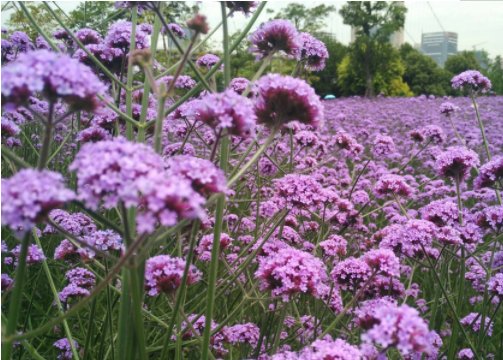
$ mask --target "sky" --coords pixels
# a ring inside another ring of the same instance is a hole
[[[493,59],[497,55],[503,55],[503,42],[501,38],[503,34],[503,1],[436,1],[406,1],[405,4],[408,9],[405,26],[405,41],[413,44],[421,42],[421,34],[426,32],[447,31],[458,32],[458,50],[485,49]],[[303,1],[308,6],[315,6],[321,4],[330,4],[336,7],[337,12],[331,14],[326,22],[326,31],[335,34],[336,38],[344,44],[348,44],[350,40],[350,27],[343,24],[342,19],[338,11],[346,1]],[[220,20],[220,7],[218,1],[202,1],[200,5],[201,10],[208,18],[210,26],[216,26]],[[238,31],[246,24],[247,18],[239,13],[229,20],[230,32]],[[266,9],[270,9],[276,12],[287,5],[289,1],[273,1],[268,2]],[[57,1],[65,11],[72,10],[78,5],[79,1]],[[264,10],[256,24],[265,21],[272,16]],[[4,24],[8,14],[2,14],[2,25]],[[217,31],[216,42],[221,40],[221,33]]]

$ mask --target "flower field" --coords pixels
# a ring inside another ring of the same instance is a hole
[[[451,80],[460,97],[351,97],[323,101],[309,84],[305,74],[323,69],[328,55],[324,44],[308,33],[300,33],[288,20],[272,20],[250,30],[266,3],[221,2],[222,24],[212,30],[203,14],[196,14],[185,24],[169,23],[159,2],[118,2],[117,7],[128,13],[129,20],[112,21],[104,34],[88,27],[73,31],[53,12],[63,27],[49,35],[41,29],[34,40],[20,31],[2,35],[2,359],[260,359],[264,360],[399,359],[501,359],[503,352],[503,239],[503,96],[488,96],[492,83],[478,71],[465,71]],[[232,50],[244,41],[260,66],[253,78],[231,77]],[[292,76],[269,72],[271,61],[278,56],[296,60]],[[238,37],[229,38],[226,16],[245,12],[247,21]],[[196,51],[216,31],[222,32],[221,55]],[[161,37],[169,38],[178,54],[167,62],[156,60],[165,49],[159,46]],[[151,14],[151,23],[137,22],[142,11]]]

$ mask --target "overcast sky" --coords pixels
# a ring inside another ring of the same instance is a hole
[[[421,1],[405,2],[408,9],[405,26],[405,41],[413,44],[421,42],[421,33],[426,32],[442,31],[442,27],[447,31],[458,32],[458,50],[486,49],[492,58],[497,55],[503,55],[503,1],[442,1],[436,0],[431,2]],[[342,19],[338,13],[331,14],[326,23],[326,31],[334,33],[341,42],[347,44],[350,39],[350,27],[342,23]],[[211,26],[217,25],[220,20],[220,7],[217,1],[203,1],[201,5],[201,12],[207,15]],[[228,22],[231,32],[237,31],[244,26],[247,20],[243,15],[237,14]],[[339,10],[346,1],[303,1],[302,3],[312,7],[321,4],[333,4]],[[289,1],[269,1],[266,8],[276,11],[287,5]],[[75,1],[58,1],[62,8],[68,11],[76,7],[79,2]],[[264,11],[260,17],[258,23],[267,20],[271,15]],[[7,13],[2,15],[2,24],[4,24]],[[216,40],[222,39],[218,31]],[[437,20],[433,14],[437,15]]]

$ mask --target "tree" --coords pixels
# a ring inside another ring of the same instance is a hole
[[[494,60],[494,62],[490,65],[488,74],[490,79],[492,83],[492,90],[497,94],[503,95],[503,62],[502,57],[498,55]]]
[[[319,32],[323,29],[325,20],[330,14],[330,13],[335,11],[335,7],[331,5],[328,6],[323,4],[311,8],[307,8],[305,5],[297,3],[291,3],[279,11],[275,16],[276,19],[288,19],[294,24],[299,31],[313,33]]]
[[[401,46],[400,50],[400,56],[405,66],[405,70],[403,75],[403,79],[409,86],[415,95],[426,94],[432,94],[440,96],[443,96],[451,92],[450,83],[451,74],[437,65],[435,61],[428,56],[415,49],[409,44],[406,43]]]
[[[105,1],[104,2],[98,1],[84,1],[79,4],[77,8],[69,13],[69,27],[75,30],[82,28],[91,28],[103,34],[105,34],[111,22],[113,22],[119,19],[123,19],[127,17],[129,12],[125,9],[116,9],[113,2]]]
[[[401,3],[379,1],[375,2],[366,1],[362,2],[348,2],[341,8],[340,13],[345,24],[351,25],[356,33],[356,40],[350,49],[352,59],[362,62],[365,76],[365,96],[375,96],[374,82],[374,78],[377,72],[385,72],[386,62],[382,61],[383,57],[381,51],[382,45],[388,42],[391,34],[404,26],[406,9]]]
[[[445,63],[444,68],[451,73],[455,75],[467,70],[481,70],[479,64],[475,55],[473,51],[461,51],[455,55],[449,56]]]
[[[387,43],[383,43],[376,46],[376,53],[379,53],[380,59],[387,66],[380,66],[373,75],[371,87],[377,93],[389,96],[411,96],[413,94],[407,84],[403,81],[402,77],[405,71],[405,67],[400,58],[399,52]],[[351,95],[367,95],[366,91],[368,86],[363,58],[356,56],[364,56],[364,50],[355,50],[354,47],[366,45],[364,43],[357,41],[351,45],[351,49],[341,62],[337,68],[337,72],[338,80],[342,95],[346,96]]]
[[[26,2],[25,5],[31,15],[44,32],[51,35],[54,30],[60,27],[56,20],[54,18],[46,9],[43,3]],[[33,41],[39,34],[33,27],[28,19],[22,10],[15,5],[15,10],[11,15],[7,21],[7,26],[9,30],[16,31],[24,31]],[[55,9],[56,14],[61,17],[64,16],[62,11]]]

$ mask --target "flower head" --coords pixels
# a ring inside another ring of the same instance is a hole
[[[211,54],[206,54],[197,59],[196,63],[198,66],[210,69],[217,64],[220,60],[220,59],[217,55]]]
[[[171,23],[167,25],[167,28],[177,37],[181,39],[185,37],[185,32],[181,26],[175,23]],[[163,27],[161,31],[164,33],[167,33],[166,29]]]
[[[75,194],[64,186],[63,178],[60,174],[46,170],[41,171],[30,169],[24,169],[7,179],[2,179],[2,224],[8,226],[15,231],[21,236],[32,229],[38,222],[44,219],[51,210],[61,206],[65,203],[74,199]]]
[[[327,286],[323,283],[327,280],[326,269],[324,265],[319,259],[308,253],[286,246],[285,248],[276,253],[260,258],[258,270],[255,273],[255,277],[259,279],[261,290],[271,289],[273,296],[281,296],[283,301],[288,301],[291,295],[298,293],[308,293],[318,298],[327,293]]]
[[[109,27],[107,34],[105,38],[105,43],[110,47],[121,49],[125,51],[129,50],[131,38],[132,24],[131,22],[124,20],[118,20]],[[137,26],[135,36],[135,49],[144,49],[150,47],[149,40],[149,36],[151,31],[148,27],[144,27],[140,25]]]
[[[490,80],[478,71],[474,70],[467,70],[455,76],[451,79],[451,84],[454,89],[470,89],[474,91],[479,91],[483,93],[488,91],[491,89],[492,85]]]
[[[73,355],[70,343],[68,339],[66,338],[62,338],[53,343],[53,346],[59,350],[59,353],[57,357],[58,360],[71,360],[73,359]],[[79,345],[74,339],[73,341],[74,347],[77,351],[79,349]]]
[[[249,137],[255,134],[256,115],[253,110],[253,106],[251,100],[240,95],[231,90],[227,90],[222,93],[209,94],[205,96],[200,100],[196,100],[193,104],[192,111],[196,119],[208,125],[218,131],[225,130],[230,134],[245,137]]]
[[[325,44],[308,33],[300,33],[298,36],[300,41],[302,45],[301,49],[299,53],[299,60],[304,62],[306,70],[315,71],[320,71],[324,69],[327,58],[328,60],[329,54],[325,45]]]
[[[177,289],[181,284],[184,271],[186,264],[185,260],[167,255],[160,255],[150,258],[146,261],[145,276],[145,288],[149,296],[156,296],[162,293],[171,293]],[[190,285],[198,282],[201,278],[202,274],[194,265],[190,265],[187,280],[187,284]]]
[[[255,111],[259,122],[267,125],[271,127],[278,127],[295,120],[315,128],[322,126],[324,110],[319,98],[314,91],[305,81],[288,76],[284,76],[276,74],[270,74],[259,79],[256,84],[257,97],[255,105]]]
[[[97,95],[105,91],[105,86],[89,68],[78,61],[69,57],[68,55],[51,52],[47,50],[37,50],[22,55],[14,62],[8,64],[2,68],[2,99],[4,103],[19,105],[27,101],[30,96],[37,94],[42,94],[50,100],[54,101],[60,98],[76,110],[94,110],[98,104]]]
[[[272,20],[263,24],[253,33],[249,37],[249,39],[252,44],[250,51],[255,54],[257,59],[261,59],[276,52],[282,52],[291,57],[296,57],[300,51],[302,44],[299,39],[297,30],[293,24],[290,21],[278,19],[279,20]]]
[[[413,192],[412,188],[408,185],[403,177],[399,175],[391,174],[386,174],[379,179],[376,183],[374,189],[375,193],[379,196],[393,195],[397,196],[406,197],[410,197]]]
[[[436,160],[436,168],[438,173],[442,176],[447,177],[458,178],[460,181],[465,179],[469,174],[471,168],[479,165],[479,156],[473,151],[463,147],[449,147],[447,150],[439,154]]]
[[[492,160],[486,163],[480,167],[479,175],[475,178],[474,183],[474,188],[479,189],[486,187],[492,187],[496,185],[499,181],[503,180],[503,156],[495,156]]]

